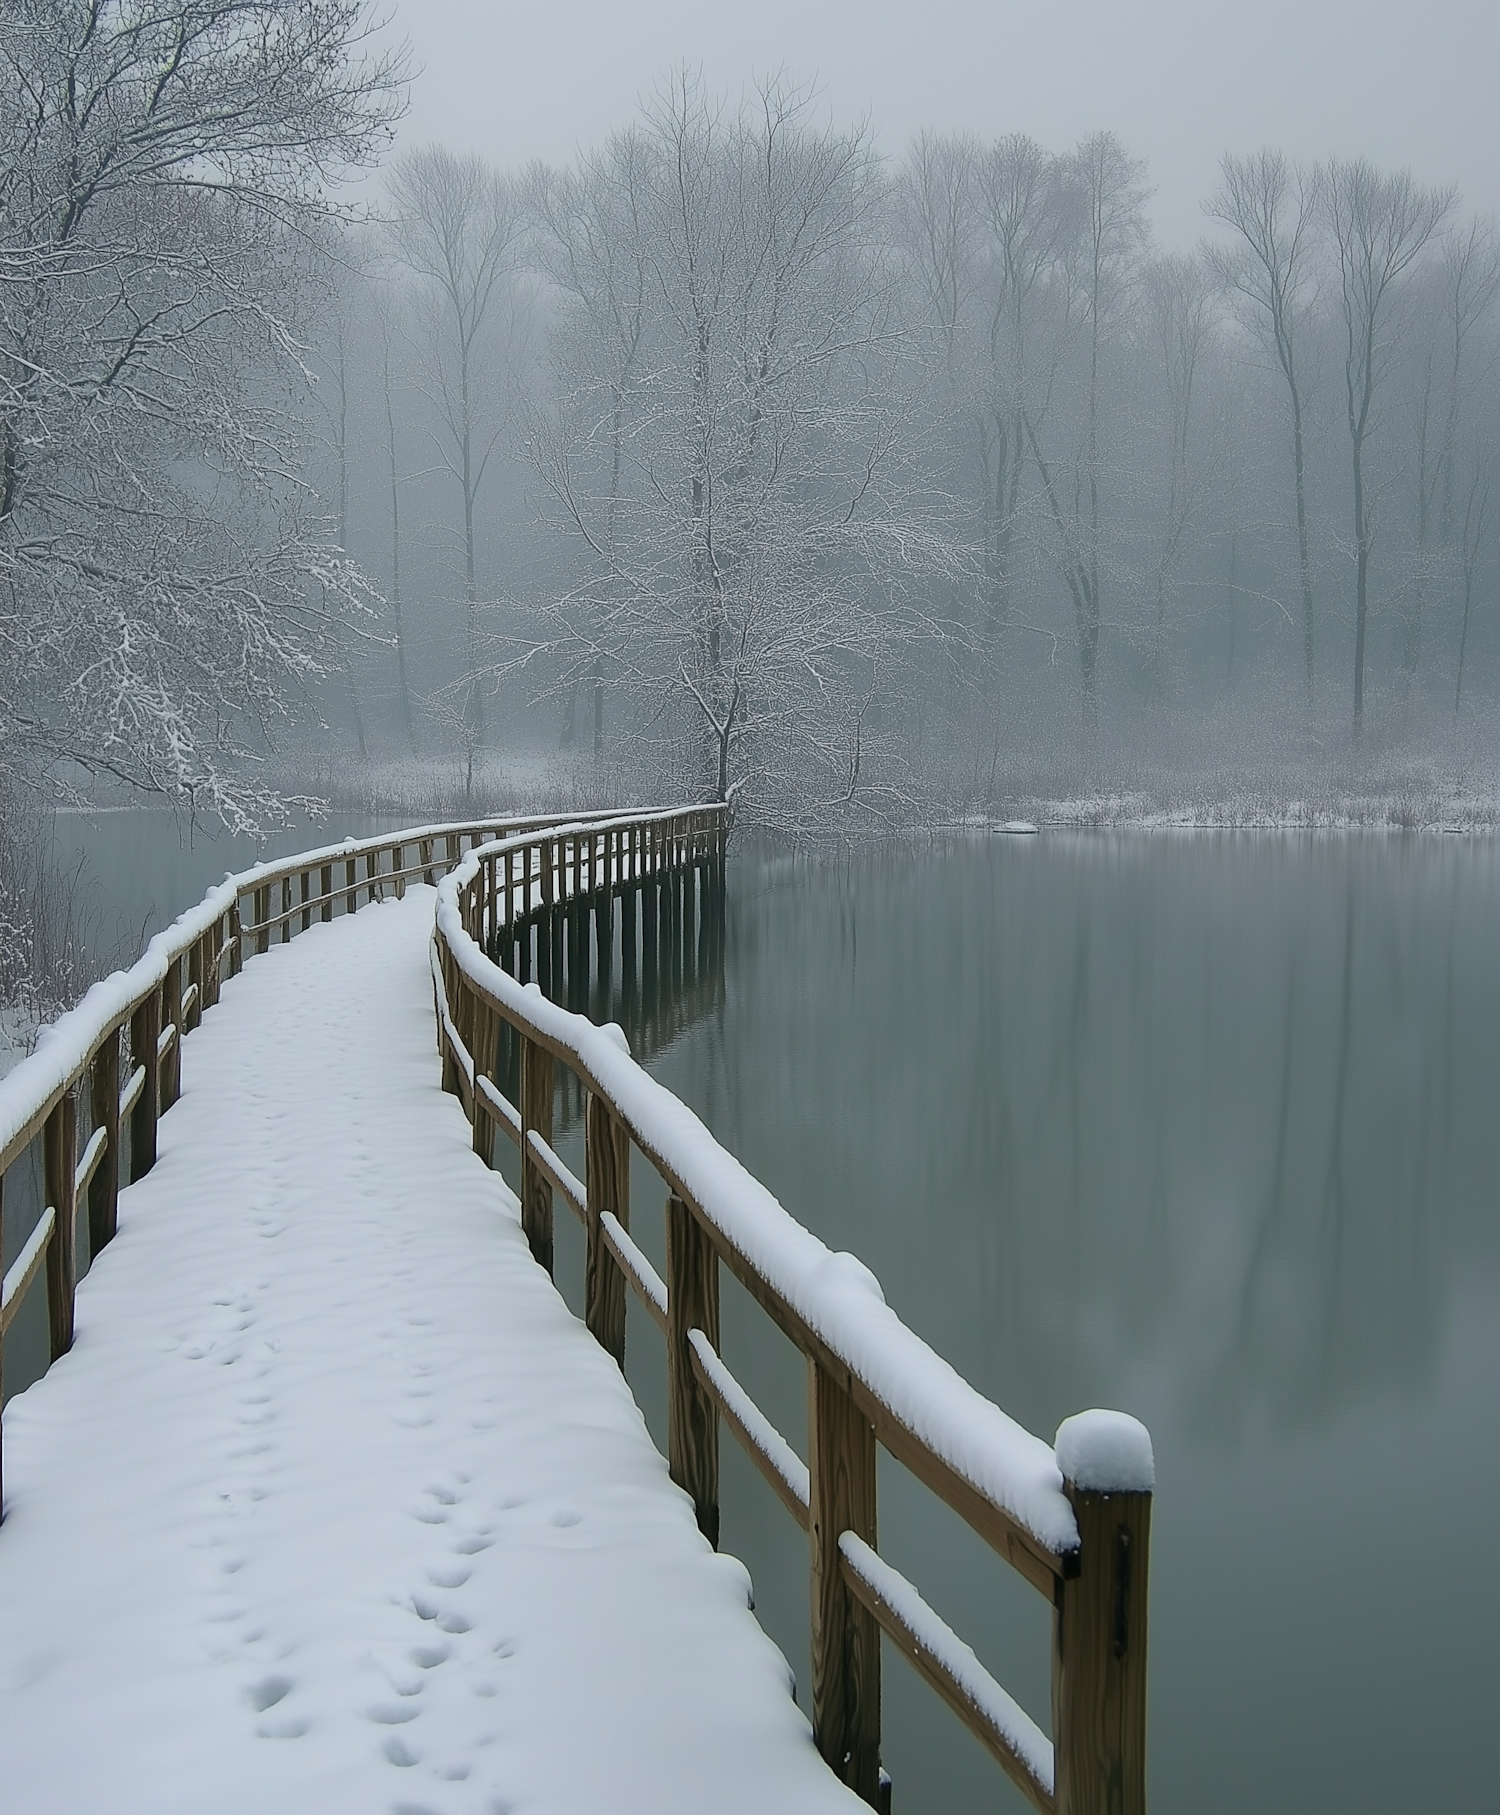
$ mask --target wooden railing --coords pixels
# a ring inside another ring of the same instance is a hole
[[[49,1353],[54,1361],[72,1346],[80,1211],[86,1202],[90,1259],[114,1236],[120,1186],[143,1177],[156,1162],[157,1122],[179,1097],[182,1039],[217,1001],[222,981],[240,970],[245,956],[388,893],[400,896],[413,878],[434,882],[478,843],[550,823],[544,817],[509,817],[419,828],[303,853],[231,876],[151,942],[137,965],[94,986],[79,1005],[43,1034],[37,1049],[0,1082],[0,1212],[11,1172],[38,1141],[42,1150],[42,1205],[38,1220],[6,1271],[0,1254],[0,1365],[3,1369],[4,1338],[34,1283],[45,1276]],[[0,1518],[3,1513],[3,1459],[0,1454]],[[607,816],[586,813],[579,823]]]
[[[41,1141],[44,1207],[3,1279],[0,1339],[43,1274],[52,1360],[72,1345],[78,1214],[86,1199],[91,1257],[114,1235],[120,1183],[141,1178],[155,1162],[157,1121],[179,1096],[182,1042],[247,957],[418,879],[440,883],[433,970],[444,1081],[466,1104],[476,1149],[492,1165],[497,1126],[519,1149],[522,1225],[535,1257],[551,1271],[553,1197],[557,1194],[586,1226],[586,1323],[623,1368],[627,1286],[667,1337],[670,1472],[692,1498],[701,1530],[718,1542],[718,1421],[725,1421],[810,1538],[814,1737],[832,1768],[870,1803],[881,1804],[879,1632],[886,1633],[1041,1810],[1076,1815],[1142,1815],[1144,1808],[1147,1580],[1152,1475],[1149,1438],[1132,1419],[1090,1412],[1063,1424],[1055,1449],[1022,1430],[963,1381],[887,1309],[872,1276],[850,1256],[832,1254],[726,1154],[688,1110],[633,1063],[618,1028],[601,1028],[546,999],[588,969],[591,919],[598,965],[608,965],[619,902],[622,949],[648,972],[661,954],[680,953],[694,925],[708,933],[722,904],[726,809],[701,806],[664,813],[596,814],[425,827],[309,852],[230,877],[152,942],[136,966],[97,985],[0,1085],[0,1208],[8,1174]],[[1051,1741],[876,1547],[877,1444],[938,1495],[1053,1604]],[[722,1263],[807,1358],[810,1454],[804,1463],[737,1382],[719,1355],[719,1268]],[[666,1183],[666,1282],[630,1236],[629,1160],[633,1144]],[[584,1181],[571,1174],[551,1145],[556,1065],[570,1069],[586,1094]],[[502,1028],[520,1055],[514,1102],[502,1092]]]
[[[1144,1815],[1148,1570],[1153,1464],[1147,1432],[1124,1415],[1092,1411],[1063,1423],[1054,1448],[1029,1435],[973,1390],[889,1311],[872,1276],[850,1256],[832,1254],[717,1145],[695,1116],[633,1063],[619,1028],[598,1026],[547,999],[588,960],[589,918],[601,965],[613,951],[616,901],[625,963],[634,962],[639,898],[642,963],[711,917],[721,901],[726,811],[715,806],[513,832],[471,852],[439,888],[433,970],[445,1086],[459,1095],[472,1122],[475,1151],[493,1165],[496,1127],[518,1148],[522,1227],[536,1260],[553,1269],[552,1202],[559,1196],[585,1225],[585,1322],[624,1368],[626,1288],[634,1291],[667,1340],[669,1471],[692,1498],[701,1531],[718,1543],[718,1421],[726,1422],[810,1540],[813,1733],[825,1760],[867,1802],[881,1807],[890,1791],[880,1764],[880,1635],[882,1631],[987,1747],[1036,1808],[1059,1815]],[[1053,1605],[1051,1741],[876,1547],[876,1449],[879,1445],[942,1499]],[[719,1267],[724,1265],[807,1359],[809,1458],[800,1458],[733,1377],[719,1353]],[[630,1149],[637,1148],[665,1184],[665,1282],[630,1235]],[[584,1180],[569,1171],[551,1144],[556,1066],[568,1067],[586,1092]],[[500,1086],[515,1069],[514,1101]]]

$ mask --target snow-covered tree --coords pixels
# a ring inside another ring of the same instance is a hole
[[[281,708],[288,683],[319,671],[360,588],[304,475],[308,424],[304,321],[318,293],[333,187],[377,156],[401,107],[402,53],[381,48],[361,0],[7,0],[0,23],[0,777],[15,788],[81,764],[242,822],[265,807],[236,759]]]
[[[475,753],[484,741],[484,696],[479,671],[479,588],[476,514],[485,476],[507,425],[512,342],[523,318],[510,289],[522,221],[512,185],[476,155],[461,156],[434,145],[402,157],[391,174],[391,233],[395,255],[411,281],[407,305],[419,384],[429,408],[432,437],[439,469],[454,483],[460,500],[465,623],[466,672],[462,684],[461,726],[468,786],[472,786]]]
[[[720,798],[743,786],[769,810],[795,800],[810,814],[867,786],[868,737],[900,645],[923,631],[914,577],[948,552],[936,518],[922,506],[901,438],[900,334],[884,237],[884,181],[865,134],[816,124],[806,92],[773,81],[736,111],[715,104],[692,77],[678,76],[639,126],[565,182],[543,183],[544,262],[566,304],[555,340],[555,402],[533,422],[531,453],[581,557],[577,580],[564,597],[541,606],[546,623],[517,659],[549,661],[564,690],[584,678],[627,699],[631,731],[669,739],[691,784]]]

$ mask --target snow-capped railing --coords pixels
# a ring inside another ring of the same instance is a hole
[[[726,810],[714,806],[513,833],[471,852],[439,887],[433,968],[445,1086],[460,1096],[473,1123],[475,1149],[492,1165],[496,1126],[519,1148],[522,1224],[536,1259],[552,1271],[552,1195],[559,1194],[586,1226],[586,1324],[624,1368],[625,1286],[630,1284],[668,1340],[669,1465],[711,1543],[718,1535],[718,1418],[724,1419],[810,1537],[814,1736],[828,1764],[870,1804],[881,1806],[879,1633],[882,1629],[995,1756],[1037,1808],[1062,1815],[1144,1815],[1148,1552],[1154,1466],[1145,1428],[1122,1414],[1090,1411],[1065,1422],[1049,1447],[980,1395],[888,1309],[876,1279],[851,1255],[832,1253],[717,1144],[696,1116],[634,1063],[619,1027],[599,1027],[547,1000],[548,987],[587,962],[590,914],[602,960],[614,947],[614,901],[622,901],[622,953],[634,961],[638,895],[646,960],[677,948],[720,910]],[[879,1444],[937,1494],[1054,1604],[1051,1741],[962,1641],[876,1550],[876,1452]],[[805,1464],[734,1379],[719,1354],[719,1264],[723,1263],[808,1359],[810,1456]],[[667,1186],[665,1282],[630,1236],[630,1147],[648,1158]],[[571,1174],[551,1146],[555,1063],[569,1067],[587,1092],[585,1181]],[[502,1030],[520,1048],[516,1102],[501,1092]]]
[[[143,1176],[155,1162],[158,1119],[179,1097],[182,1038],[218,999],[221,980],[239,971],[244,957],[311,925],[391,892],[399,895],[414,876],[433,882],[478,843],[553,822],[535,814],[422,827],[310,851],[231,875],[150,942],[137,964],[94,985],[76,1007],[42,1032],[36,1050],[0,1081],[0,1207],[7,1176],[38,1138],[42,1143],[43,1204],[37,1222],[3,1277],[0,1293],[0,1346],[30,1288],[45,1272],[50,1356],[54,1361],[72,1346],[79,1208],[87,1200],[90,1256],[97,1253],[115,1233],[119,1188]],[[575,816],[580,825],[617,816],[592,812]]]

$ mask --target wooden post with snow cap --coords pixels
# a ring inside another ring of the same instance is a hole
[[[625,1357],[625,1279],[603,1234],[602,1217],[612,1213],[622,1229],[629,1230],[629,1186],[630,1136],[625,1124],[613,1115],[608,1103],[591,1090],[586,1105],[586,1228],[585,1321],[589,1330],[623,1370]],[[612,1023],[605,1030],[625,1052],[630,1049],[622,1030]]]
[[[554,1059],[540,1044],[523,1035],[521,1039],[519,1105],[521,1125],[520,1166],[522,1228],[534,1258],[552,1275],[554,1263],[552,1186],[533,1158],[528,1138],[533,1130],[550,1146],[552,1136]]]
[[[1154,1463],[1149,1433],[1137,1420],[1121,1413],[1093,1410],[1066,1420],[1057,1433],[1055,1456],[1080,1531],[1079,1573],[1058,1581],[1054,1619],[1052,1709],[1055,1755],[1055,1806],[1057,1815],[1145,1815],[1149,1549]]]

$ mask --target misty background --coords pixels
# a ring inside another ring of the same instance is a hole
[[[285,52],[304,92],[218,50],[182,88],[178,161],[135,166],[58,110],[13,108],[6,151],[7,644],[17,654],[3,687],[7,995],[40,970],[47,879],[36,819],[58,804],[165,798],[194,822],[254,832],[301,802],[420,809],[443,798],[733,796],[743,822],[802,833],[1025,814],[1083,822],[1493,824],[1500,253],[1492,118],[1480,88],[1497,32],[1488,12],[1272,8],[1251,20],[1178,8],[1003,16],[972,7],[771,9],[712,23],[675,6],[523,17],[450,2],[376,17],[351,0],[266,0],[268,17],[333,27],[332,61]],[[27,0],[4,29],[11,94],[65,94],[69,56],[125,119],[147,89],[147,51],[110,64],[69,0]],[[56,226],[80,132],[110,179]],[[206,124],[205,97],[238,80],[226,119],[259,120],[269,138]],[[151,474],[150,532],[133,495]]]

